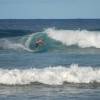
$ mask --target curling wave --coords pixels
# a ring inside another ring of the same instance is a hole
[[[18,69],[14,69],[10,70],[6,69],[0,69],[0,84],[11,85],[21,85],[30,84],[36,82],[44,84],[53,85],[63,85],[64,82],[77,83],[87,83],[87,84],[95,82],[100,83],[100,69],[95,68],[95,69],[91,67],[87,66],[79,66],[75,64],[70,66],[65,67],[63,66],[49,67],[41,69],[34,68],[28,69],[22,69],[24,70]]]
[[[83,50],[82,49],[86,50],[84,49],[90,48],[89,50],[90,52],[93,48],[93,52],[95,52],[94,48],[95,50],[100,49],[100,33],[99,31],[95,31],[79,30],[59,30],[51,28],[48,29],[44,30],[46,31],[34,33],[30,35],[22,36],[19,38],[15,39],[9,38],[11,39],[6,38],[4,39],[0,39],[0,48],[7,49],[20,50],[24,50],[30,52],[43,52],[59,50],[59,51],[63,50],[64,51],[68,51],[69,47],[71,52],[72,49],[80,49],[79,51]],[[42,45],[37,47],[36,48],[35,43],[37,39],[41,39],[42,38],[44,42],[44,44]],[[100,52],[100,50],[97,51]]]

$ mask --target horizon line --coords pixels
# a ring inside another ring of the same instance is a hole
[[[87,19],[85,20],[90,19],[100,19],[100,18],[0,18],[0,20],[19,20],[17,19],[21,20],[19,19],[24,20],[24,19],[28,20],[26,19],[30,20],[28,19],[33,20],[49,20],[47,19],[54,20],[59,20],[57,19],[66,20],[70,20],[81,19],[79,20],[83,19]]]

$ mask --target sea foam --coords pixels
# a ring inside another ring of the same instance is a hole
[[[91,83],[95,82],[100,83],[100,69],[95,69],[97,68],[93,69],[92,67],[86,66],[79,66],[75,64],[68,66],[62,66],[48,67],[39,69],[35,68],[25,69],[10,69],[12,70],[4,69],[0,69],[0,84],[9,85],[21,85],[30,84],[36,82],[44,84],[53,85],[61,85],[65,82],[74,83]]]

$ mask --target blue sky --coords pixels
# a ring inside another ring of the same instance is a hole
[[[57,19],[61,18],[61,19],[78,18],[100,18],[100,0],[0,0],[0,19],[43,19],[41,18],[46,19],[44,18],[49,19],[47,18],[53,19]]]

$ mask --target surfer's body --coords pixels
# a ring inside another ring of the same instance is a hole
[[[44,43],[43,39],[38,39],[37,41],[36,39],[35,46],[36,47],[43,45]]]

